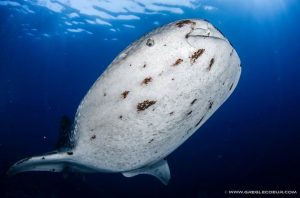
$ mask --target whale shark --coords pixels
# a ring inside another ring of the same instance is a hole
[[[120,173],[127,177],[131,177],[141,174],[146,174],[154,176],[164,184],[168,184],[171,177],[167,157],[171,153],[196,132],[230,96],[238,84],[241,72],[240,59],[236,51],[229,41],[219,30],[206,20],[196,19],[184,19],[167,24],[154,30],[132,43],[116,57],[90,88],[78,107],[75,117],[73,127],[68,138],[68,149],[61,149],[38,156],[23,159],[12,165],[8,171],[8,176],[27,171],[41,171],[60,172],[67,169],[77,172],[97,172]]]

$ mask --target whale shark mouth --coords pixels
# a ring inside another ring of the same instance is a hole
[[[199,34],[201,35],[189,35],[187,39],[186,38],[186,42],[192,47],[195,48],[197,48],[197,45],[195,44],[195,40],[198,38],[210,39],[217,40],[229,43],[229,41],[225,38],[214,36],[207,35],[203,35]]]
[[[193,47],[197,47],[194,44],[195,39],[199,38],[210,39],[218,40],[230,43],[229,42],[223,34],[217,29],[211,25],[207,24],[203,25],[200,27],[191,26],[191,28],[189,32],[185,35],[186,40],[189,45]]]
[[[197,35],[193,34],[195,35],[188,35],[188,39],[190,37],[196,37],[209,38],[221,40],[226,41],[228,40],[225,38],[220,37],[216,36],[204,35],[200,35],[202,34]]]

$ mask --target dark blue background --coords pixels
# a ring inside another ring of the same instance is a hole
[[[58,15],[44,8],[37,8],[35,15],[26,15],[15,11],[11,6],[0,6],[0,180],[0,197],[161,197],[226,197],[224,190],[240,189],[283,190],[300,190],[300,147],[300,103],[300,30],[300,3],[293,1],[283,9],[273,13],[269,10],[256,10],[252,7],[231,3],[227,4],[215,0],[214,5],[218,8],[217,12],[205,12],[198,9],[181,8],[185,11],[182,15],[169,13],[148,15],[139,14],[140,20],[130,23],[137,27],[132,30],[123,30],[117,33],[118,41],[102,40],[110,37],[112,32],[101,26],[86,25],[86,28],[95,34],[63,34],[63,27],[57,25],[61,20]],[[159,21],[162,25],[181,18],[206,18],[220,29],[228,38],[237,50],[242,62],[242,74],[239,84],[231,97],[189,140],[168,157],[172,179],[167,187],[162,185],[153,177],[141,175],[134,178],[126,178],[119,174],[75,174],[25,173],[9,178],[5,177],[5,172],[9,166],[18,160],[27,156],[39,154],[52,150],[58,136],[59,122],[62,115],[74,116],[79,103],[91,85],[118,53],[134,40],[156,27],[152,21]],[[37,39],[32,36],[27,36],[22,28],[24,23],[36,28],[38,33],[47,32],[55,32],[53,37]],[[122,27],[123,21],[114,21],[113,27]]]

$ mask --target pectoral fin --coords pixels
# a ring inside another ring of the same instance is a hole
[[[39,156],[30,157],[19,161],[10,167],[8,171],[7,170],[7,175],[10,176],[23,172],[32,171],[40,171],[61,172],[67,170],[67,169],[72,171],[79,172],[95,172],[95,170],[91,167],[86,166],[73,159],[73,152],[60,152],[54,151],[56,152],[47,153],[43,155]]]
[[[121,173],[126,177],[132,177],[141,174],[146,174],[151,175],[155,177],[160,180],[163,184],[167,185],[170,179],[170,172],[167,160],[161,160],[154,164],[148,166],[148,165],[142,168],[126,172]]]

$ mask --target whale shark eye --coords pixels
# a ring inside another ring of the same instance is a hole
[[[146,43],[146,45],[150,47],[154,45],[154,40],[152,39],[148,39]]]

